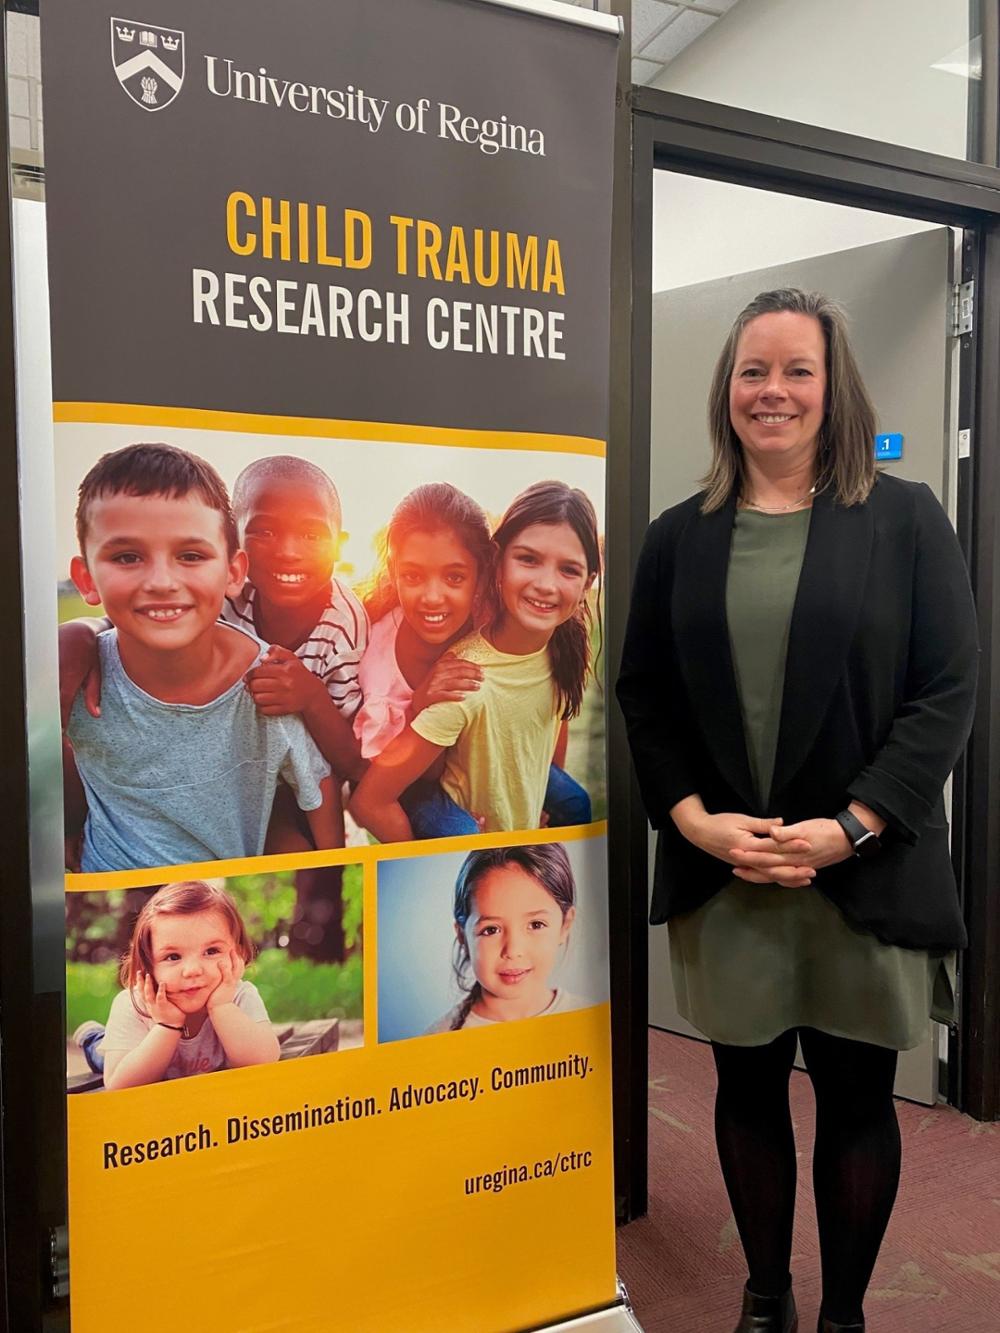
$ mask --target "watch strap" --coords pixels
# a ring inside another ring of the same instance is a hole
[[[835,816],[836,821],[840,824],[848,838],[856,855],[862,858],[876,854],[881,848],[881,843],[877,835],[870,829],[849,810],[843,810]]]

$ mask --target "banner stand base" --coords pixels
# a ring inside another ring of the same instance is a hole
[[[625,1286],[618,1280],[618,1302],[610,1308],[556,1324],[546,1326],[538,1333],[642,1333],[642,1327],[634,1313]]]

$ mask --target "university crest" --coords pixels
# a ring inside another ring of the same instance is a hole
[[[167,106],[176,98],[183,84],[185,68],[184,34],[179,31],[117,18],[111,18],[112,62],[119,83],[133,101],[147,111],[157,111]]]

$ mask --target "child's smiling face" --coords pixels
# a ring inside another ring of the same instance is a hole
[[[528,641],[537,641],[537,646],[543,646],[558,626],[568,620],[577,610],[584,595],[596,577],[588,571],[586,555],[582,543],[568,522],[555,524],[538,523],[526,527],[511,540],[503,552],[500,570],[500,595],[510,628],[516,627]]]
[[[393,562],[393,577],[403,616],[418,637],[429,644],[444,644],[456,637],[469,625],[478,579],[477,563],[449,528],[435,532],[413,532],[400,543]]]
[[[186,1014],[193,1014],[204,1008],[211,993],[219,983],[221,977],[220,960],[231,955],[236,948],[229,926],[220,912],[205,911],[189,914],[167,913],[154,917],[150,929],[149,949],[154,983],[165,986],[168,999]]]
[[[73,579],[88,605],[102,605],[121,638],[148,649],[175,651],[187,648],[215,627],[225,596],[240,591],[247,566],[242,552],[228,554],[221,514],[204,502],[196,491],[180,497],[160,495],[135,496],[122,493],[95,498],[88,507],[84,556],[75,557],[70,568]]]
[[[263,478],[250,487],[245,510],[239,517],[241,539],[249,560],[249,577],[264,603],[286,608],[305,606],[328,596],[340,538],[339,524],[327,500],[306,483],[292,479]]]
[[[576,911],[571,906],[564,914],[553,896],[537,880],[518,865],[509,864],[487,871],[477,882],[472,899],[472,911],[463,929],[455,926],[466,947],[475,977],[485,994],[501,1001],[514,1001],[519,1012],[540,1012],[551,999],[550,978],[558,960],[560,948],[568,937]]]

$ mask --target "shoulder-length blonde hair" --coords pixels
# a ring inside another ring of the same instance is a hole
[[[819,434],[816,491],[830,490],[838,503],[847,506],[865,502],[875,482],[877,471],[873,445],[878,420],[849,342],[845,311],[835,302],[821,293],[807,293],[793,287],[760,293],[738,315],[728,335],[715,368],[708,401],[708,419],[712,448],[712,463],[702,482],[705,491],[701,507],[703,514],[717,510],[745,485],[745,466],[742,445],[732,425],[729,403],[730,385],[740,336],[750,322],[763,314],[789,312],[811,316],[820,323],[824,335],[827,384],[824,416]]]

